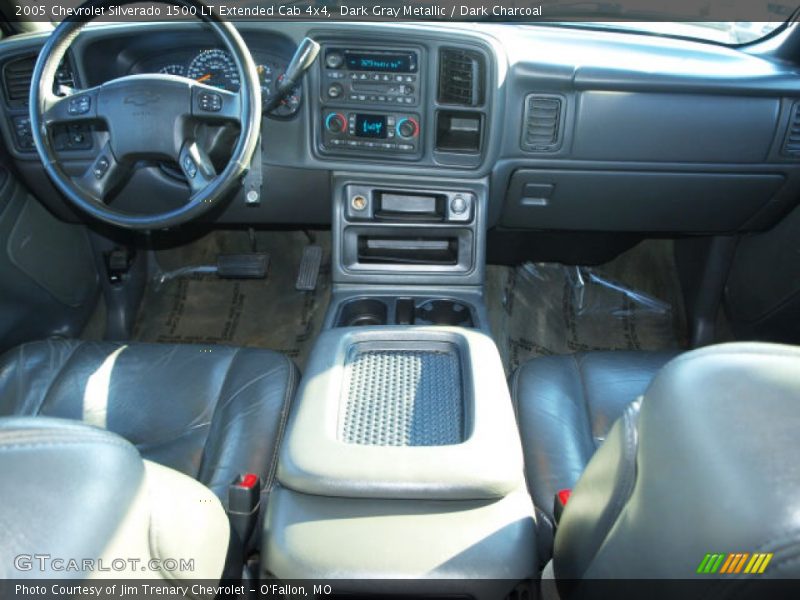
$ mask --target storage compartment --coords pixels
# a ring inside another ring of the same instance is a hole
[[[496,346],[489,336],[471,329],[439,327],[377,327],[327,330],[318,338],[292,407],[280,452],[276,479],[264,523],[261,575],[287,579],[337,579],[337,592],[386,592],[387,579],[403,580],[400,597],[504,598],[519,580],[534,576],[537,565],[534,512],[524,479],[521,443],[503,369]],[[408,313],[414,298],[399,298],[400,313]],[[458,304],[445,299],[429,299],[439,307]],[[347,539],[347,552],[342,552],[341,539]],[[415,579],[413,593],[405,582]]]
[[[436,128],[436,150],[460,153],[478,153],[481,148],[482,114],[478,112],[450,111],[437,111]]]
[[[375,191],[373,203],[375,207],[374,216],[376,220],[426,222],[430,221],[439,222],[444,220],[447,201],[447,196],[443,194],[414,194],[397,192]]]
[[[332,584],[338,596],[352,598],[381,598],[439,600],[493,600],[523,597],[509,594],[520,580],[535,576],[538,564],[532,502],[524,486],[503,498],[490,501],[451,500],[445,501],[339,498],[302,494],[277,486],[271,493],[264,521],[261,578],[275,577],[281,580],[318,580]]]
[[[434,272],[451,274],[468,273],[474,268],[474,237],[472,229],[432,224],[429,228],[416,227],[365,225],[347,226],[343,232],[341,254],[343,269],[352,272],[389,272],[401,274]]]
[[[786,179],[780,174],[659,172],[519,169],[510,179],[506,203],[501,222],[506,227],[527,227],[541,229],[593,231],[714,232],[730,232],[739,228],[778,193]]]
[[[503,369],[496,346],[489,336],[470,328],[424,327],[375,327],[325,330],[319,337],[309,360],[288,421],[276,476],[282,485],[300,493],[353,498],[458,499],[486,500],[500,498],[523,485],[521,446]]]
[[[410,238],[398,236],[374,236],[364,235],[358,237],[358,261],[363,264],[387,263],[392,264],[420,264],[443,265],[456,265],[458,258],[458,246],[457,239],[453,237],[431,238]]]

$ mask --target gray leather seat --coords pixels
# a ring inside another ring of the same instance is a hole
[[[143,457],[189,475],[209,487],[225,503],[229,483],[239,474],[250,472],[260,475],[266,491],[270,489],[276,466],[277,449],[298,379],[296,367],[286,356],[267,350],[215,346],[96,342],[53,340],[25,344],[0,356],[0,416],[46,416],[80,420],[115,432],[134,444]]]
[[[552,514],[555,495],[559,490],[573,488],[594,453],[605,438],[612,425],[630,403],[643,393],[657,372],[678,353],[664,352],[607,351],[543,357],[532,360],[521,366],[511,377],[511,391],[517,414],[525,458],[527,483],[537,512],[540,547],[546,559],[552,534]]]
[[[561,597],[598,597],[597,580],[620,582],[618,590],[602,587],[603,597],[784,598],[797,597],[797,579],[800,575],[800,494],[800,438],[797,433],[800,416],[800,348],[771,344],[733,343],[687,352],[659,371],[641,400],[627,406],[577,483],[560,520],[555,540],[552,568]],[[767,579],[784,580],[784,586],[765,585]],[[664,579],[679,579],[678,585],[665,586]],[[645,583],[632,588],[631,579],[645,579]]]

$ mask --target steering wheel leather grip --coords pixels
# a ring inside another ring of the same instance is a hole
[[[211,13],[200,0],[157,0],[162,3],[195,8],[223,42],[241,76],[240,90],[235,94],[182,77],[158,74],[124,76],[65,97],[58,97],[52,91],[56,72],[70,45],[92,17],[74,16],[62,21],[49,37],[38,58],[34,69],[29,101],[31,126],[34,144],[49,177],[68,200],[84,212],[103,222],[127,229],[148,230],[170,228],[191,220],[214,207],[238,184],[251,163],[259,138],[262,108],[260,84],[254,61],[243,39],[231,23]],[[191,195],[185,205],[161,214],[141,215],[122,212],[104,203],[109,194],[127,181],[139,160],[175,160],[190,183]],[[53,125],[86,121],[105,122],[110,138],[86,172],[78,177],[69,176],[63,168],[55,151],[50,132]],[[193,133],[199,123],[238,123],[240,132],[226,167],[219,174]],[[83,5],[89,7],[134,4],[139,0],[91,0]]]

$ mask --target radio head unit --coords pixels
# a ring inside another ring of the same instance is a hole
[[[321,86],[321,100],[326,103],[418,106],[420,97],[420,51],[413,49],[375,49],[353,48],[341,46],[326,46],[323,52]]]

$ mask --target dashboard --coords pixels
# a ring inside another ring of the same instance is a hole
[[[485,186],[485,226],[514,229],[568,231],[703,233],[762,230],[771,226],[800,199],[800,79],[796,65],[740,49],[662,37],[564,27],[441,23],[255,22],[237,24],[257,64],[264,98],[272,94],[301,38],[309,35],[321,44],[320,56],[293,93],[262,121],[263,203],[253,207],[238,196],[212,218],[222,223],[270,224],[331,223],[331,200],[343,192],[336,183],[360,176],[393,184],[431,181],[447,190],[456,182]],[[235,92],[240,82],[229,58],[210,32],[194,22],[93,25],[74,42],[62,80],[91,87],[131,73],[173,73]],[[45,37],[29,34],[0,42],[0,73],[4,89],[0,127],[9,155],[31,189],[58,213],[71,217],[49,185],[31,145],[25,142],[27,76]],[[185,199],[186,186],[153,165],[114,201],[141,210]],[[62,131],[65,160],[81,173],[102,145],[102,131]]]

